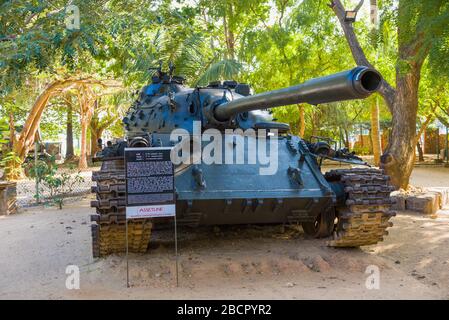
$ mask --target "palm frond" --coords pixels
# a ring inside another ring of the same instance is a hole
[[[205,85],[210,82],[213,81],[235,78],[239,73],[242,68],[242,64],[235,60],[229,59],[224,59],[210,64],[207,68],[199,77],[196,81],[196,85]]]

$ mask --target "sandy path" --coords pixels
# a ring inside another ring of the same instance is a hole
[[[151,254],[130,256],[130,271],[132,288],[126,289],[126,263],[123,255],[94,260],[91,256],[89,214],[93,212],[86,200],[67,205],[62,211],[51,208],[30,208],[17,215],[0,218],[0,299],[21,298],[34,298],[57,299],[67,298],[106,299],[119,298],[186,299],[237,298],[294,299],[324,298],[389,299],[395,298],[408,299],[449,299],[449,211],[440,211],[437,220],[409,212],[401,212],[393,219],[394,225],[385,241],[375,246],[353,249],[338,250],[326,247],[325,241],[305,239],[301,229],[296,230],[288,229],[283,231],[278,227],[262,227],[230,228],[218,230],[202,229],[197,232],[180,232],[180,288],[175,288],[174,273],[173,242],[170,234],[163,233],[154,236]],[[449,186],[449,169],[424,167],[415,169],[411,182],[416,186]],[[65,286],[67,265],[78,265],[81,273],[81,290],[67,290]],[[380,271],[380,290],[368,290],[365,285],[368,275],[364,273],[369,265],[376,265]]]
[[[449,168],[441,167],[417,167],[414,168],[410,183],[415,186],[426,187],[449,187]]]
[[[449,215],[443,214],[435,220],[404,213],[394,219],[395,228],[391,229],[391,235],[382,245],[358,249],[338,250],[326,247],[324,241],[304,239],[302,232],[288,229],[282,233],[279,227],[273,227],[214,230],[202,230],[195,235],[191,233],[180,233],[180,289],[174,286],[174,267],[172,243],[166,234],[151,248],[152,254],[132,255],[130,260],[132,288],[127,289],[125,282],[125,263],[123,255],[93,261],[90,251],[89,201],[85,200],[81,203],[69,205],[61,211],[50,208],[30,209],[21,214],[0,219],[0,257],[0,298],[48,298],[52,299],[69,298],[159,298],[168,299],[247,298],[288,299],[311,298],[362,298],[388,299],[393,298],[449,298],[449,281],[447,265],[449,257]],[[67,290],[65,286],[65,267],[71,264],[79,265],[81,272],[81,290]],[[380,267],[380,290],[369,290],[364,286],[367,276],[364,272],[369,264]]]

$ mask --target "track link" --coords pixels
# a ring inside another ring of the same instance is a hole
[[[337,212],[338,222],[333,234],[333,239],[328,242],[328,245],[334,247],[355,247],[375,244],[383,240],[383,237],[388,234],[387,228],[393,225],[389,220],[397,214],[389,209],[393,203],[390,193],[395,189],[389,183],[389,176],[385,175],[382,170],[372,169],[342,169],[340,170],[333,170],[325,174],[325,178],[331,182],[337,182],[342,184],[346,193],[345,201],[345,205],[341,207],[337,207]]]
[[[92,188],[92,192],[96,194],[96,200],[91,202],[91,207],[96,208],[96,214],[91,216],[92,224],[91,228],[92,236],[92,249],[94,257],[102,257],[110,254],[124,252],[126,251],[126,225],[125,202],[125,185],[124,160],[105,160],[102,164],[101,170],[92,174],[92,180],[96,182],[96,186]],[[147,219],[136,219],[128,222],[128,246],[130,252],[142,253],[146,252],[150,240],[152,225],[151,221]]]

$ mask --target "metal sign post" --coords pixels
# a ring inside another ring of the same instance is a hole
[[[126,251],[127,287],[130,287],[129,280],[129,272],[128,223],[130,219],[143,219],[165,217],[174,217],[175,227],[175,244],[176,266],[176,283],[178,287],[178,258],[177,229],[174,178],[174,166],[170,159],[171,147],[150,147],[146,148],[125,148],[126,199]]]
[[[178,274],[179,276],[178,267],[178,252],[177,235],[177,221],[176,214],[174,215],[175,239],[175,251],[176,269],[176,285],[178,288],[179,284],[179,279]]]
[[[125,222],[125,227],[126,247],[126,270],[127,288],[131,287],[130,286],[129,281],[129,265],[128,250],[129,246],[128,245],[128,219],[126,219]]]

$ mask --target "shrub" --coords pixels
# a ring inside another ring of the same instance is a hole
[[[40,186],[43,186],[39,189],[42,196],[50,199],[50,202],[62,209],[64,196],[71,193],[76,185],[84,181],[84,178],[79,173],[79,171],[75,171],[74,165],[69,167],[69,172],[58,173],[58,167],[55,163],[53,156],[51,161],[46,162],[39,159],[36,164],[31,164],[29,171],[30,177],[37,179]],[[36,193],[35,197],[37,197]]]

